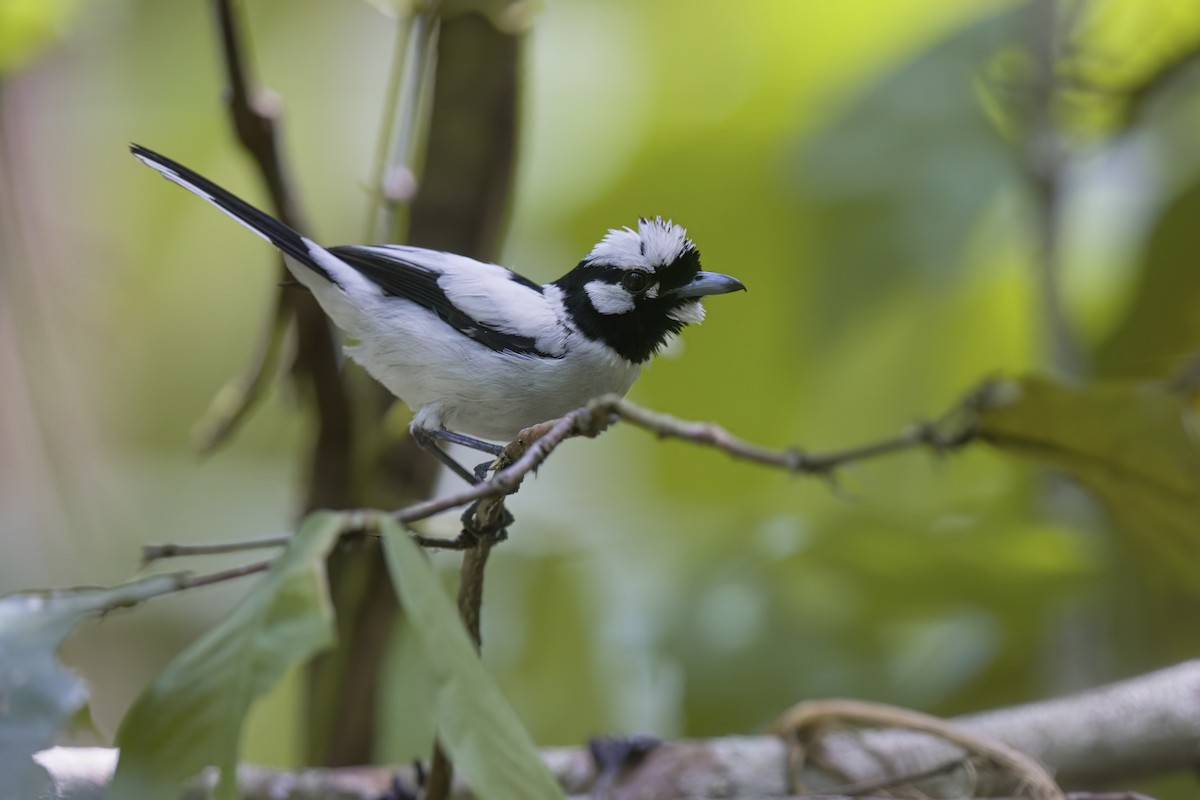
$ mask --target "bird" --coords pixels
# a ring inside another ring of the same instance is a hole
[[[344,352],[415,412],[409,427],[415,441],[470,484],[485,478],[487,462],[470,472],[449,455],[438,442],[458,443],[494,456],[524,428],[559,417],[604,394],[626,395],[645,364],[686,326],[704,320],[702,298],[747,289],[738,278],[701,270],[699,251],[683,227],[661,217],[639,219],[636,227],[611,228],[583,259],[556,281],[542,285],[505,267],[446,252],[398,244],[323,246],[180,163],[138,144],[130,145],[131,154],[165,178],[199,196],[281,251],[290,274],[310,291],[324,312],[349,338]]]

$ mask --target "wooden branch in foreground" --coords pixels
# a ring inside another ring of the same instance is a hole
[[[1196,768],[1200,759],[1200,664],[1197,660],[1064,698],[955,718],[957,727],[979,737],[1002,743],[1042,762],[1064,788],[1098,788]],[[897,776],[925,775],[915,786],[931,798],[1012,797],[1020,792],[1007,781],[1007,773],[985,762],[946,773],[941,767],[963,757],[960,750],[926,734],[898,731],[841,732],[829,733],[810,746],[808,764],[797,778],[816,797],[839,797],[816,794],[870,781],[896,788]],[[666,743],[653,750],[612,787],[610,797],[622,800],[638,797],[685,797],[689,800],[796,797],[788,787],[789,747],[775,736],[748,736]],[[411,780],[409,768],[358,767],[288,771],[248,766],[239,769],[240,795],[245,800],[329,798],[375,800],[389,791],[396,772]],[[99,800],[115,766],[116,750],[98,748],[53,748],[36,756],[54,781],[54,799]],[[544,758],[570,796],[588,795],[598,776],[586,747],[545,750]],[[190,800],[208,797],[213,782],[210,775],[185,795]],[[452,797],[463,800],[473,796],[458,782]],[[1092,797],[1136,797],[1119,793]]]

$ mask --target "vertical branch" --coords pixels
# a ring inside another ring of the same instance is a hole
[[[485,260],[494,260],[511,190],[515,144],[517,37],[497,32],[482,17],[465,16],[446,26],[453,34],[436,40],[436,17],[430,16],[405,37],[416,44],[396,66],[417,65],[410,80],[393,82],[392,89],[402,95],[387,118],[402,127],[389,136],[392,162],[413,172],[423,87],[429,83],[430,47],[437,40],[439,63],[446,65],[434,84],[430,142],[423,171],[425,183],[412,206],[412,244],[467,254]],[[378,436],[362,437],[358,447],[353,433],[377,426],[394,398],[352,370],[344,376],[338,362],[335,339],[324,314],[308,292],[286,290],[277,301],[290,307],[296,318],[297,346],[293,372],[312,388],[318,417],[305,508],[344,508],[365,504],[395,506],[430,492],[437,473],[431,461],[419,455],[408,439],[378,443]],[[306,750],[312,763],[332,765],[369,762],[373,755],[382,661],[397,609],[381,559],[370,541],[356,551],[335,553],[328,561],[331,594],[337,611],[340,648],[314,661],[309,672],[310,723]],[[232,0],[212,0],[228,84],[227,103],[236,137],[258,166],[278,217],[297,230],[307,230],[279,144],[279,99],[255,87]],[[473,619],[476,640],[487,544],[463,560],[468,592],[462,599],[465,619]],[[382,171],[380,198],[387,203],[392,169]],[[394,237],[397,217],[394,201],[390,216],[380,216]],[[263,383],[255,378],[241,402],[246,403]],[[424,11],[436,12],[436,2]]]
[[[1062,269],[1061,244],[1066,172],[1068,153],[1058,123],[1058,61],[1064,27],[1057,0],[1038,0],[1035,9],[1033,39],[1034,77],[1029,103],[1025,144],[1025,163],[1035,205],[1034,213],[1039,299],[1051,367],[1066,377],[1079,377],[1085,370],[1086,361],[1064,306],[1061,289]]]
[[[464,552],[460,570],[460,581],[457,599],[458,609],[465,625],[475,644],[477,651],[482,647],[481,620],[485,568],[495,541],[481,537],[474,547]],[[448,797],[453,781],[453,765],[439,742],[435,742],[431,757],[430,768],[422,800],[443,800]]]
[[[213,0],[227,88],[225,99],[238,141],[249,153],[262,174],[278,217],[289,226],[306,231],[308,227],[301,214],[290,176],[284,165],[278,142],[277,128],[282,106],[277,96],[253,84],[239,25],[230,0]]]
[[[376,155],[375,182],[370,213],[366,216],[375,241],[401,241],[404,237],[404,218],[400,212],[414,197],[417,186],[416,167],[422,136],[427,127],[427,94],[436,63],[433,51],[440,26],[440,5],[438,0],[429,0],[404,19],[398,28],[392,75],[388,88],[389,96]]]
[[[495,260],[506,218],[515,164],[520,36],[500,32],[482,15],[468,14],[443,22],[437,42],[437,69],[423,183],[411,210],[411,244],[455,252],[486,260]],[[493,542],[481,537],[475,548],[464,552],[458,600],[460,612],[477,646],[481,643],[480,624],[484,572]],[[454,771],[442,748],[435,744],[424,800],[443,800],[449,793]]]
[[[356,505],[348,478],[351,457],[350,406],[340,374],[334,336],[322,311],[310,294],[281,288],[277,304],[290,306],[296,320],[297,344],[293,372],[314,390],[318,425],[305,504],[306,509],[346,507]],[[288,225],[302,231],[309,230],[279,146],[278,122],[282,108],[278,98],[254,84],[240,27],[231,0],[213,0],[213,6],[227,83],[226,104],[238,141],[254,161],[266,185],[275,214]],[[281,261],[281,276],[288,275]]]
[[[1031,50],[1034,68],[1032,89],[1028,106],[1025,165],[1032,192],[1036,255],[1035,262],[1042,328],[1050,369],[1069,380],[1084,378],[1089,362],[1071,324],[1063,301],[1061,237],[1066,200],[1065,182],[1070,155],[1069,144],[1063,131],[1059,98],[1059,58],[1084,4],[1071,4],[1070,0],[1037,0],[1032,10]],[[1109,647],[1095,633],[1097,609],[1082,604],[1064,611],[1060,618],[1054,621],[1052,639],[1058,643],[1052,654],[1053,676],[1062,686],[1072,688],[1097,682],[1111,671]],[[1077,484],[1063,474],[1043,471],[1038,478],[1037,499],[1043,515],[1070,526],[1081,524],[1081,509],[1094,506],[1092,500],[1081,498]]]
[[[345,766],[373,761],[381,711],[384,660],[401,615],[378,541],[366,539],[355,552],[334,552],[327,563],[331,592],[338,615],[339,651],[324,654],[313,662],[308,674],[311,720],[307,744],[308,758],[314,763]],[[437,464],[406,436],[381,440],[377,432],[395,397],[357,370],[350,375],[359,401],[359,417],[369,421],[358,441],[359,460],[363,461],[361,494],[365,506],[391,507],[431,495],[437,476]],[[373,225],[380,212],[374,207],[390,197],[387,177],[401,168],[411,175],[412,149],[396,149],[392,139],[416,140],[422,126],[416,109],[420,99],[412,88],[414,71],[424,75],[429,61],[421,33],[437,21],[429,19],[430,9],[425,7],[415,15],[426,23],[418,26],[411,15],[399,17],[375,167],[376,185],[372,195],[372,208],[366,216],[367,241],[402,241],[394,230]]]
[[[310,669],[308,752],[314,763],[342,764],[368,762],[373,750],[380,670],[397,608],[378,553],[350,552],[332,556],[329,565],[331,593],[338,611],[340,649],[316,661]],[[305,510],[361,506],[369,490],[354,477],[373,471],[355,466],[365,453],[354,444],[355,419],[364,421],[363,429],[379,419],[390,396],[375,384],[347,384],[337,353],[338,343],[325,314],[308,292],[282,287],[276,305],[287,306],[295,317],[297,341],[293,372],[302,384],[311,388],[315,402],[317,427],[304,502]],[[213,5],[228,86],[226,100],[237,139],[256,163],[280,220],[301,231],[307,229],[282,152],[278,127],[281,105],[277,97],[254,85],[242,33],[231,0],[214,0]],[[394,491],[406,500],[425,495],[431,490],[432,471],[409,471],[395,481]],[[397,470],[385,469],[380,472],[395,479]],[[363,397],[352,403],[352,390]],[[261,386],[259,378],[248,385]]]

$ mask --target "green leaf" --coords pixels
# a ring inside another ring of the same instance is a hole
[[[289,668],[333,644],[332,612],[325,583],[324,558],[344,527],[344,516],[322,512],[309,516],[281,556],[245,598],[221,622],[181,653],[139,697],[123,721],[116,737],[121,756],[107,797],[111,800],[176,797],[180,782],[213,764],[222,771],[216,798],[235,798],[236,764],[243,725],[253,702],[269,691]]]
[[[63,640],[85,616],[128,605],[175,589],[180,575],[161,575],[110,589],[83,589],[41,593],[23,593],[0,597],[0,770],[0,798],[39,797],[48,778],[31,756],[53,744],[56,732],[85,705],[87,693],[82,682],[58,663],[55,653]]]
[[[481,661],[453,603],[444,592],[426,557],[396,522],[386,518],[381,521],[388,566],[399,597],[435,677],[434,708],[441,742],[476,794],[483,800],[540,800],[565,796],[542,760],[533,741]]]
[[[875,303],[902,286],[918,281],[934,289],[943,285],[963,261],[962,252],[976,222],[1003,186],[1012,184],[1017,174],[1011,148],[993,126],[979,100],[978,73],[990,55],[1023,35],[1024,9],[1018,8],[975,21],[941,39],[913,59],[894,68],[863,91],[846,110],[806,144],[794,182],[812,209],[826,267],[817,274],[818,282],[810,298],[814,324],[824,331],[874,313]]]
[[[1130,305],[1122,319],[1097,354],[1097,366],[1103,374],[1126,377],[1163,377],[1176,370],[1182,359],[1200,348],[1200,271],[1196,267],[1200,249],[1200,234],[1195,223],[1200,213],[1200,184],[1193,184],[1174,200],[1156,224],[1150,236]]]
[[[1113,383],[1074,387],[1043,378],[1033,377],[1002,383],[980,417],[983,435],[999,448],[1029,457],[1070,474],[1104,501],[1118,525],[1138,543],[1151,549],[1160,564],[1177,571],[1193,587],[1200,575],[1200,420],[1185,398],[1152,384]]]

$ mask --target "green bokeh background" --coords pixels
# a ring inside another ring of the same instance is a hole
[[[710,300],[709,319],[648,368],[630,395],[637,402],[687,418],[715,420],[752,441],[825,450],[880,438],[942,411],[984,376],[1049,367],[1027,193],[1006,99],[1014,72],[993,40],[1024,19],[1017,4],[884,0],[855,3],[546,0],[528,36],[517,191],[503,262],[538,280],[552,280],[576,262],[607,229],[658,213],[688,226],[708,268],[740,277],[750,293]],[[484,658],[540,744],[572,744],[602,732],[649,732],[666,738],[760,731],[790,703],[821,696],[847,695],[951,714],[1068,692],[1198,655],[1196,593],[1164,573],[1135,536],[1121,536],[1085,495],[982,445],[943,460],[918,452],[848,469],[834,489],[619,427],[597,440],[567,443],[511,503],[520,523],[489,566]],[[230,447],[202,460],[190,446],[189,432],[218,388],[249,361],[277,278],[271,252],[227,219],[145,171],[125,153],[130,140],[164,151],[259,203],[266,200],[223,115],[221,75],[206,4],[199,2],[5,3],[0,48],[0,179],[8,196],[0,278],[0,589],[118,582],[135,575],[140,544],[248,538],[291,527],[306,421],[282,381]],[[1200,227],[1177,224],[1165,235],[1157,221],[1197,179],[1198,82],[1187,74],[1138,114],[1133,132],[1112,138],[1124,109],[1098,101],[1063,112],[1073,148],[1061,247],[1066,308],[1092,362],[1109,375],[1166,375],[1200,340],[1200,284],[1181,282],[1200,245]],[[260,78],[284,99],[286,149],[318,235],[330,244],[359,240],[396,23],[365,2],[253,1],[246,8]],[[230,606],[239,590],[232,585],[170,598],[84,626],[64,655],[87,678],[102,739],[154,673]],[[1187,2],[1091,2],[1082,34],[1105,81],[1134,83],[1200,40],[1200,15]],[[284,766],[298,759],[298,680],[290,680],[254,713],[245,758]],[[397,723],[384,730],[379,759],[400,762],[426,753],[419,730]],[[398,677],[388,718],[409,720],[415,699]],[[1138,295],[1139,280],[1154,267],[1164,272],[1157,295]],[[1127,323],[1142,326],[1127,349],[1112,344]],[[402,641],[394,655],[396,675],[413,659]],[[429,526],[450,534],[453,518]],[[1183,320],[1162,335],[1158,321]]]

